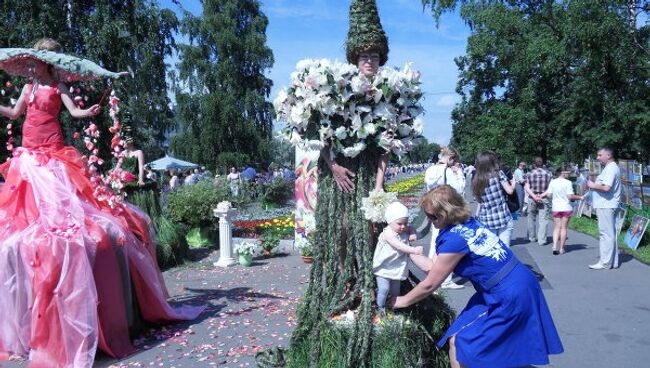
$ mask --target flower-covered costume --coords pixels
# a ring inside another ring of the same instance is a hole
[[[454,273],[471,281],[477,291],[437,345],[441,348],[449,337],[456,336],[456,353],[458,361],[464,366],[481,368],[504,367],[516,367],[549,364],[548,355],[561,353],[563,348],[538,281],[528,268],[519,262],[512,251],[501,242],[497,236],[484,225],[472,218],[463,224],[449,226],[441,230],[436,240],[436,253],[459,253],[464,255],[454,269]]]
[[[113,208],[94,196],[96,185],[90,179],[85,161],[75,148],[64,145],[58,118],[61,106],[61,98],[57,86],[38,86],[29,93],[26,119],[23,125],[23,146],[14,150],[12,159],[0,166],[0,170],[6,181],[0,192],[0,309],[4,318],[0,328],[0,360],[11,354],[30,354],[31,366],[48,367],[92,367],[97,346],[110,356],[119,357],[135,352],[129,337],[129,325],[133,320],[132,312],[137,302],[143,320],[158,323],[195,318],[204,308],[187,306],[173,308],[165,301],[169,296],[156,261],[154,241],[149,218],[138,209],[128,204],[119,204]]]

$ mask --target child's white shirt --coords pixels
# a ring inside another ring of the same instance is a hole
[[[405,245],[410,246],[409,239],[409,232],[407,231],[399,235],[387,226],[380,234],[373,258],[373,271],[374,275],[393,280],[405,280],[408,275],[407,263],[408,261],[408,254],[399,251],[391,246],[386,239],[387,236],[397,237],[397,239]]]

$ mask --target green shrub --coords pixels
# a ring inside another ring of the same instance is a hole
[[[271,180],[263,185],[261,189],[262,196],[262,200],[265,204],[270,205],[276,205],[281,206],[285,204],[289,198],[293,197],[293,188],[294,190],[293,182],[284,179],[280,177],[276,177]]]
[[[186,232],[182,226],[175,224],[163,216],[155,218],[154,225],[156,231],[157,243],[157,260],[160,267],[163,268],[174,266],[183,263],[183,260],[187,258],[188,246],[185,238]]]
[[[176,191],[168,194],[166,211],[170,220],[184,224],[192,228],[209,226],[214,222],[213,211],[219,202],[230,199],[230,193],[223,186],[215,186],[212,181],[205,180],[191,186],[183,186]]]
[[[280,241],[283,237],[281,233],[272,228],[268,228],[263,231],[261,237],[261,246],[263,251],[270,253],[274,251],[279,245]]]

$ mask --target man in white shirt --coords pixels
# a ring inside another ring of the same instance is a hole
[[[460,170],[455,171],[451,168],[460,158],[458,153],[454,148],[448,147],[442,149],[439,160],[436,164],[430,166],[425,172],[425,176],[424,181],[426,186],[426,190],[429,191],[437,186],[448,184],[458,192],[462,194],[464,190],[465,183],[463,175]],[[430,226],[431,238],[431,243],[428,254],[429,258],[435,261],[436,256],[435,249],[435,243],[439,230],[433,226]],[[440,287],[447,289],[459,289],[465,286],[457,284],[452,280],[452,274],[450,274]]]
[[[526,210],[524,201],[525,197],[525,191],[524,187],[525,183],[525,175],[526,163],[522,160],[518,165],[517,170],[516,168],[513,175],[516,184],[515,188],[518,198],[522,214],[525,214]]]
[[[593,191],[593,207],[596,211],[600,236],[599,240],[600,256],[598,262],[588,266],[592,269],[610,269],[617,268],[619,264],[615,224],[615,213],[618,209],[621,195],[621,181],[620,170],[618,166],[614,161],[612,149],[607,148],[601,148],[597,154],[597,159],[604,167],[602,171],[595,181],[589,180],[586,186]]]

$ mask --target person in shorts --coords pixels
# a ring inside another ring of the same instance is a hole
[[[552,196],[552,215],[554,223],[553,236],[553,246],[552,253],[556,255],[565,253],[565,246],[567,235],[568,222],[573,212],[573,208],[570,202],[574,200],[581,200],[584,196],[575,195],[571,181],[568,180],[569,170],[562,168],[558,168],[555,173],[557,178],[552,179],[547,190],[540,197]]]

